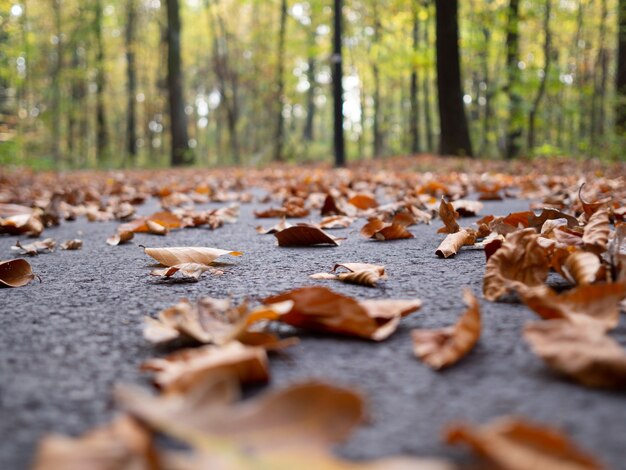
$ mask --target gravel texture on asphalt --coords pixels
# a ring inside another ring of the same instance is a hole
[[[271,358],[271,383],[262,390],[314,378],[358,389],[367,399],[370,419],[337,451],[346,458],[363,459],[403,454],[464,459],[468,450],[448,447],[440,440],[445,424],[461,420],[479,424],[504,415],[521,415],[565,430],[583,448],[595,454],[610,468],[626,468],[624,453],[626,434],[626,401],[624,395],[584,388],[556,375],[531,353],[521,336],[523,324],[536,316],[517,303],[491,303],[481,300],[483,327],[480,343],[462,362],[444,372],[434,372],[412,356],[410,329],[450,326],[464,310],[461,288],[469,286],[480,299],[485,260],[483,251],[465,249],[453,259],[439,259],[433,254],[443,236],[435,233],[441,222],[409,228],[416,238],[390,242],[368,241],[358,234],[363,221],[331,234],[347,238],[340,247],[279,248],[273,235],[258,235],[253,228],[258,225],[272,226],[278,219],[255,219],[252,212],[262,206],[242,204],[239,222],[211,231],[201,228],[175,231],[164,237],[138,234],[130,244],[114,247],[105,244],[106,236],[113,234],[118,223],[67,222],[42,234],[60,242],[76,237],[84,240],[82,251],[56,251],[28,259],[42,279],[22,288],[0,289],[0,469],[27,469],[35,454],[37,442],[47,432],[77,435],[106,422],[117,412],[111,394],[114,383],[149,384],[148,376],[137,369],[142,361],[163,353],[142,339],[143,315],[154,315],[183,297],[209,296],[257,299],[300,286],[322,284],[347,295],[365,298],[422,298],[424,308],[403,320],[397,333],[382,343],[332,336],[300,333],[301,343]],[[139,246],[208,246],[243,251],[243,258],[223,257],[225,274],[218,277],[206,273],[197,283],[170,283],[148,275],[154,264]],[[309,274],[330,270],[336,262],[366,262],[386,265],[389,277],[378,289],[335,282],[311,280]],[[529,208],[526,201],[487,202],[481,214],[503,214]],[[10,249],[18,237],[0,237],[0,260],[16,257]],[[626,329],[623,322],[611,335],[626,346]],[[143,214],[150,213],[158,208],[153,201],[140,209]],[[461,219],[467,226],[477,219]]]

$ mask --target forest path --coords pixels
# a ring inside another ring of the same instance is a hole
[[[76,435],[105,422],[116,412],[111,393],[114,383],[148,383],[148,377],[137,369],[141,362],[160,353],[142,337],[143,315],[154,315],[183,297],[193,299],[199,296],[259,298],[303,285],[322,284],[344,294],[366,298],[422,298],[424,308],[403,320],[397,333],[382,343],[322,335],[300,334],[301,343],[270,359],[271,388],[314,377],[359,389],[367,399],[370,418],[339,451],[343,456],[360,459],[400,454],[459,457],[467,453],[442,444],[440,434],[447,423],[460,420],[482,423],[503,415],[518,414],[558,427],[613,468],[623,468],[625,408],[623,395],[584,388],[557,377],[529,351],[521,336],[522,325],[535,315],[519,304],[481,302],[484,325],[480,342],[472,353],[451,369],[438,374],[413,357],[409,330],[452,325],[463,311],[462,288],[468,286],[480,297],[485,262],[482,250],[464,250],[453,259],[441,260],[433,254],[443,236],[435,234],[441,222],[409,228],[416,238],[391,242],[370,242],[359,235],[362,219],[350,228],[331,232],[347,239],[339,248],[278,248],[274,237],[257,235],[255,225],[272,226],[276,219],[254,219],[253,212],[259,205],[242,205],[239,221],[216,230],[190,229],[172,232],[166,237],[138,234],[130,244],[114,247],[105,244],[106,237],[114,233],[118,223],[71,222],[46,230],[45,236],[61,241],[79,237],[85,242],[81,251],[57,251],[28,259],[43,280],[18,289],[0,290],[0,469],[26,469],[34,456],[36,443],[44,433],[55,432]],[[138,246],[208,246],[243,251],[245,256],[229,260],[221,277],[205,275],[196,283],[165,283],[149,275],[153,262]],[[329,270],[337,262],[368,262],[386,265],[389,277],[379,289],[309,279],[310,274]],[[486,202],[483,214],[503,214],[528,208],[527,201]],[[0,258],[10,260],[16,237],[1,237]],[[614,337],[626,345],[626,328],[623,324],[614,331]],[[154,204],[142,208],[143,214],[157,208]],[[463,219],[466,225],[477,219]]]

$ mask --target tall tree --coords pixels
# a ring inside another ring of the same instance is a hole
[[[544,33],[544,39],[543,48],[544,60],[543,75],[541,76],[540,85],[531,107],[528,118],[528,126],[527,145],[529,154],[533,152],[535,145],[535,129],[537,113],[542,100],[545,94],[551,63],[552,56],[551,52],[552,42],[552,34],[550,28],[551,4],[553,0],[546,0],[544,11],[543,27]]]
[[[419,8],[420,0],[413,0],[412,5],[412,44],[413,60],[410,79],[410,116],[409,131],[411,136],[410,149],[414,155],[420,151],[419,124],[419,107],[418,84],[418,77],[417,56],[419,49]]]
[[[106,156],[108,144],[108,135],[106,114],[105,101],[105,95],[106,81],[104,45],[103,34],[103,9],[101,0],[96,0],[95,4],[94,27],[96,38],[96,140],[97,159],[100,163]]]
[[[626,0],[619,0],[618,7],[618,61],[616,77],[616,84],[617,96],[615,108],[616,121],[616,129],[619,134],[623,136],[626,132]]]
[[[277,95],[276,101],[277,105],[276,117],[277,121],[275,135],[275,142],[273,159],[276,161],[283,161],[284,157],[283,153],[284,149],[285,126],[283,112],[285,101],[285,82],[284,78],[285,60],[285,42],[287,14],[288,9],[287,0],[281,0],[280,7],[279,35],[278,42],[277,67],[276,75],[277,85],[276,89]]]
[[[332,75],[334,106],[334,140],[335,166],[340,167],[345,166],[346,161],[345,156],[343,122],[343,85],[342,80],[343,76],[342,65],[342,21],[343,17],[342,10],[342,0],[334,0],[334,27],[332,65]]]
[[[519,92],[520,83],[519,56],[519,22],[520,0],[510,0],[508,7],[508,18],[506,40],[506,56],[507,78],[506,90],[508,95],[509,103],[509,112],[507,124],[505,157],[509,159],[516,158],[519,154],[521,149],[522,125],[523,116],[522,105],[523,105],[522,98]]]
[[[187,125],[187,118],[185,112],[185,103],[183,93],[183,75],[181,63],[180,46],[181,26],[178,0],[167,0],[167,33],[168,55],[167,80],[169,99],[170,129],[171,135],[171,152],[170,161],[172,166],[179,166],[193,163],[193,156],[189,147]]]
[[[61,76],[63,68],[63,46],[62,23],[62,0],[53,0],[53,9],[55,29],[56,46],[55,51],[55,59],[52,76],[53,87],[52,92],[52,118],[53,122],[52,149],[55,165],[58,166],[61,162]]]
[[[458,155],[473,156],[472,151],[468,125],[464,107],[461,77],[459,45],[458,10],[458,0],[436,0],[436,34],[437,78],[440,125],[440,154],[445,155]]]
[[[126,67],[127,83],[127,105],[126,136],[126,148],[132,164],[136,163],[137,147],[136,124],[136,90],[137,86],[135,56],[135,39],[136,11],[135,0],[127,0],[126,9],[126,22],[125,41],[127,68]]]
[[[382,26],[378,8],[378,1],[374,0],[373,17],[374,21],[373,28],[373,40],[372,44],[376,52],[371,62],[374,85],[373,98],[372,96],[374,110],[373,121],[373,158],[381,156],[383,152],[384,140],[384,136],[382,128],[382,121],[383,121],[381,101],[381,74],[379,64],[379,57],[378,57]]]
[[[305,141],[310,142],[314,141],[314,133],[315,101],[316,77],[315,79],[316,63],[315,52],[316,46],[317,34],[315,25],[312,24],[308,33],[308,41],[307,80],[309,84],[306,101],[307,101],[307,110],[306,119],[303,131],[303,137]]]

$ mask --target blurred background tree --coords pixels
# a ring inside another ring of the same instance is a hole
[[[198,165],[257,165],[273,161],[330,161],[333,153],[333,92],[332,88],[333,12],[335,1],[309,0],[0,0],[0,164],[22,164],[38,168],[151,167],[194,163]],[[473,154],[478,157],[496,158],[544,155],[623,158],[626,123],[626,0],[467,0],[458,3],[459,84],[449,93],[441,85],[454,79],[449,71],[438,78],[437,70],[455,70],[455,62],[437,64],[437,43],[454,47],[437,26],[437,7],[456,2],[428,0],[343,0],[343,125],[348,160],[423,152]],[[463,117],[470,142],[458,143],[449,128],[463,127]],[[447,114],[442,107],[449,99],[451,104]]]

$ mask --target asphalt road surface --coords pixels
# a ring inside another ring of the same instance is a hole
[[[260,205],[242,205],[239,221],[214,231],[198,228],[172,232],[166,237],[139,235],[128,245],[113,247],[104,244],[107,236],[114,233],[117,223],[68,222],[43,234],[60,242],[77,237],[84,240],[83,250],[42,254],[29,260],[43,280],[18,289],[0,289],[0,470],[29,468],[39,439],[48,432],[76,435],[105,422],[117,411],[110,395],[115,383],[149,384],[148,377],[137,369],[141,362],[160,353],[142,338],[143,315],[154,315],[183,297],[194,298],[204,295],[216,297],[259,298],[301,286],[321,283],[342,293],[365,298],[422,298],[422,310],[404,319],[397,333],[381,343],[332,336],[300,334],[302,342],[270,360],[272,377],[269,389],[313,377],[360,390],[367,399],[370,418],[338,452],[347,458],[364,459],[402,454],[463,459],[469,451],[441,443],[441,431],[447,423],[460,420],[481,424],[501,415],[521,415],[563,429],[585,449],[597,455],[609,468],[626,468],[626,395],[587,389],[556,376],[530,352],[520,335],[524,323],[535,318],[527,308],[513,303],[489,303],[481,300],[484,329],[478,346],[462,362],[443,372],[434,372],[412,356],[410,329],[450,326],[463,311],[462,288],[468,286],[480,297],[485,260],[483,251],[464,250],[455,258],[443,260],[433,254],[443,236],[435,234],[440,222],[410,228],[416,238],[383,243],[363,239],[358,233],[363,221],[332,234],[349,238],[338,248],[279,248],[274,237],[257,235],[255,225],[274,225],[275,219],[256,220],[252,214]],[[219,278],[205,274],[198,283],[165,283],[148,275],[154,262],[137,246],[208,246],[243,251],[245,256],[231,259]],[[366,262],[386,265],[389,279],[375,289],[335,282],[310,280],[309,274],[328,270],[337,262]],[[529,207],[525,201],[487,202],[482,213],[504,214]],[[17,237],[0,236],[0,260],[15,257],[10,249]],[[626,329],[623,321],[612,336],[626,346]],[[157,206],[153,203],[140,209],[148,214]]]

